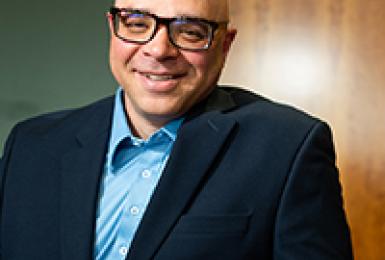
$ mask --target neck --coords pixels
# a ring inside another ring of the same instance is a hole
[[[142,111],[138,111],[134,105],[130,101],[125,95],[124,98],[124,106],[126,114],[127,121],[133,135],[144,140],[148,139],[152,135],[161,128],[174,119],[174,118],[170,116],[166,116],[146,114]]]
[[[147,139],[153,134],[169,122],[170,121],[164,121],[150,120],[150,119],[139,116],[138,116],[134,113],[129,113],[128,111],[127,116],[127,120],[130,126],[133,135],[142,139],[145,140]]]

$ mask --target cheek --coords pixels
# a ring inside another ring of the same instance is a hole
[[[121,40],[116,38],[112,38],[110,44],[110,56],[111,62],[112,64],[117,63],[121,63],[125,64],[129,62],[132,58],[136,52],[138,48],[138,46],[136,45],[122,42]]]
[[[220,54],[218,49],[214,49],[214,50],[206,52],[186,53],[184,56],[187,61],[191,64],[195,71],[195,76],[201,80],[206,81],[211,81],[216,78],[220,72],[223,65],[223,56]]]
[[[200,75],[204,74],[208,70],[209,64],[209,60],[206,54],[207,53],[203,53],[195,52],[197,53],[191,52],[190,53],[186,53],[185,52],[184,57],[189,64],[194,68],[195,74]]]

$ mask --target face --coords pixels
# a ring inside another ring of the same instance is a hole
[[[189,51],[179,49],[170,43],[166,26],[160,26],[155,36],[150,42],[143,44],[127,43],[116,37],[113,32],[112,18],[109,16],[109,22],[111,35],[110,48],[110,64],[113,75],[124,90],[126,110],[130,119],[136,118],[153,122],[158,122],[162,125],[186,112],[195,104],[207,96],[215,86],[219,77],[229,49],[236,33],[235,29],[228,29],[224,26],[217,29],[211,46],[208,50],[200,51]],[[131,8],[148,11],[160,17],[174,17],[184,15],[203,18],[219,22],[228,20],[228,6],[225,0],[117,0],[115,6],[122,8]]]

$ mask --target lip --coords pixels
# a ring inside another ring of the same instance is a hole
[[[157,93],[165,93],[173,91],[177,86],[179,82],[186,74],[187,73],[178,73],[162,72],[140,71],[134,71],[136,76],[143,84],[144,88],[150,92]]]

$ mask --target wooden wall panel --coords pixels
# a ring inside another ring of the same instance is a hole
[[[359,260],[385,260],[385,82],[385,1],[380,0],[232,0],[233,24],[239,29],[239,34],[221,81],[244,86],[279,101],[292,104],[324,119],[332,125],[345,200],[345,205],[352,232],[355,257]]]

